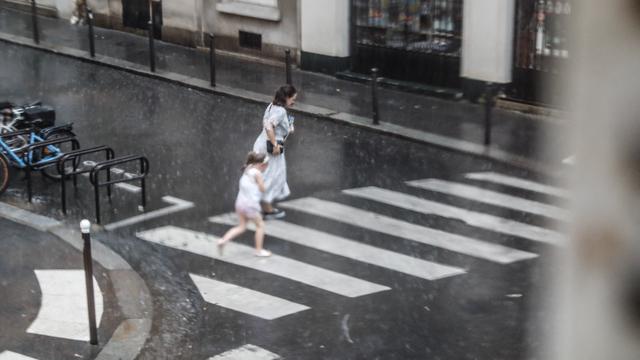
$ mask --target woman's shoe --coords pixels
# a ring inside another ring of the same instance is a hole
[[[263,216],[265,220],[276,219],[280,219],[285,217],[286,213],[282,210],[274,208],[273,208],[271,212],[263,212]]]
[[[263,249],[255,253],[255,256],[260,257],[268,257],[272,255],[272,253],[270,251]]]

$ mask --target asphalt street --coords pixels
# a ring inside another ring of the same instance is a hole
[[[72,122],[82,146],[110,145],[118,155],[142,154],[151,161],[146,212],[160,215],[98,233],[94,236],[120,254],[146,282],[154,302],[152,333],[138,358],[143,359],[208,359],[250,345],[284,359],[523,359],[541,346],[538,335],[545,314],[539,298],[547,271],[553,271],[552,257],[563,240],[554,229],[564,221],[565,195],[547,179],[527,171],[298,114],[295,134],[288,140],[286,153],[292,197],[281,205],[288,213],[284,222],[267,222],[266,246],[278,256],[260,261],[246,255],[253,233],[242,235],[231,254],[220,257],[214,251],[214,242],[234,221],[225,215],[232,211],[242,162],[261,129],[262,113],[266,105],[202,93],[188,88],[11,45],[0,44],[0,98],[20,102],[38,99],[57,108],[57,123]],[[72,223],[84,217],[94,219],[92,191],[85,178],[69,196],[71,213],[65,218],[61,214],[58,184],[35,176],[35,202],[27,205],[23,177],[15,172],[9,190],[0,199]],[[141,214],[138,208],[139,193],[117,188],[110,203],[103,195],[103,224],[116,224]],[[158,212],[173,206],[166,196],[192,204],[172,212]]]

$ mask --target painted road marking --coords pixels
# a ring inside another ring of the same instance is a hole
[[[170,196],[165,196],[161,199],[167,203],[172,204],[171,206],[146,213],[138,215],[133,217],[109,224],[105,225],[104,228],[110,231],[119,228],[150,220],[156,218],[164,216],[189,209],[194,207],[194,203]]]
[[[566,221],[569,217],[569,212],[559,207],[496,192],[469,185],[437,179],[422,179],[424,180],[407,181],[408,185],[420,188],[435,191],[497,206],[535,214]]]
[[[30,333],[81,341],[90,341],[85,279],[84,270],[34,270],[42,293],[42,301],[37,317],[26,331]],[[97,282],[94,277],[94,296],[97,324],[98,328],[103,311],[103,297]]]
[[[457,219],[463,221],[469,225],[511,235],[525,238],[536,241],[558,245],[564,244],[565,240],[560,233],[540,227],[530,225],[499,217],[452,206],[441,203],[431,201],[421,198],[403,193],[375,187],[364,187],[362,188],[343,190],[344,193],[355,196],[422,213]]]
[[[429,280],[434,280],[466,273],[463,269],[424,260],[365,244],[352,240],[279,220],[271,220],[265,228],[266,234],[301,245],[377,266]],[[208,220],[216,223],[235,226],[238,222],[235,214],[230,213],[212,217]],[[250,223],[249,228],[254,230],[255,226]]]
[[[505,175],[493,172],[480,172],[476,173],[469,173],[464,176],[469,179],[485,181],[509,186],[526,190],[565,198],[569,197],[569,192],[561,188],[515,177]]]
[[[390,288],[312,265],[274,254],[268,258],[255,258],[253,247],[234,242],[228,243],[225,247],[223,257],[217,254],[216,245],[219,238],[211,235],[171,226],[165,226],[158,228],[141,232],[136,235],[141,239],[176,249],[189,252],[233,264],[276,275],[331,292],[348,297],[356,297],[391,289]]]
[[[0,355],[0,360],[37,360],[37,359],[20,354],[14,352],[8,351],[3,351]]]
[[[193,274],[189,274],[195,284],[206,302],[267,320],[271,320],[302,311],[309,309],[309,307],[253,290],[232,284],[200,276]]]
[[[387,234],[392,236],[399,237],[463,254],[503,264],[538,257],[535,254],[454,234],[417,225],[393,218],[341,204],[313,198],[303,198],[281,203],[280,206],[287,208],[304,212]]]
[[[246,344],[241,347],[234,349],[210,358],[207,360],[274,360],[281,359],[280,355],[275,354],[257,346],[249,344]]]

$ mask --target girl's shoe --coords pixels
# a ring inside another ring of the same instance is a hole
[[[255,253],[255,256],[260,257],[268,257],[272,255],[272,253],[270,251],[263,249]]]
[[[217,243],[217,247],[218,255],[221,256],[223,255],[224,246],[226,245],[226,241],[223,241],[221,238]]]

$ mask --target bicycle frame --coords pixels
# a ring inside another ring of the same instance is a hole
[[[52,145],[46,147],[49,151],[51,155],[48,155],[43,157],[35,163],[33,161],[33,154],[31,151],[26,158],[26,162],[17,154],[15,150],[8,146],[4,140],[0,136],[0,147],[8,158],[12,165],[22,169],[26,168],[28,165],[35,166],[53,161],[63,155],[62,151],[56,147]],[[29,135],[29,140],[28,145],[31,145],[45,140],[35,133],[35,132],[31,131]]]

